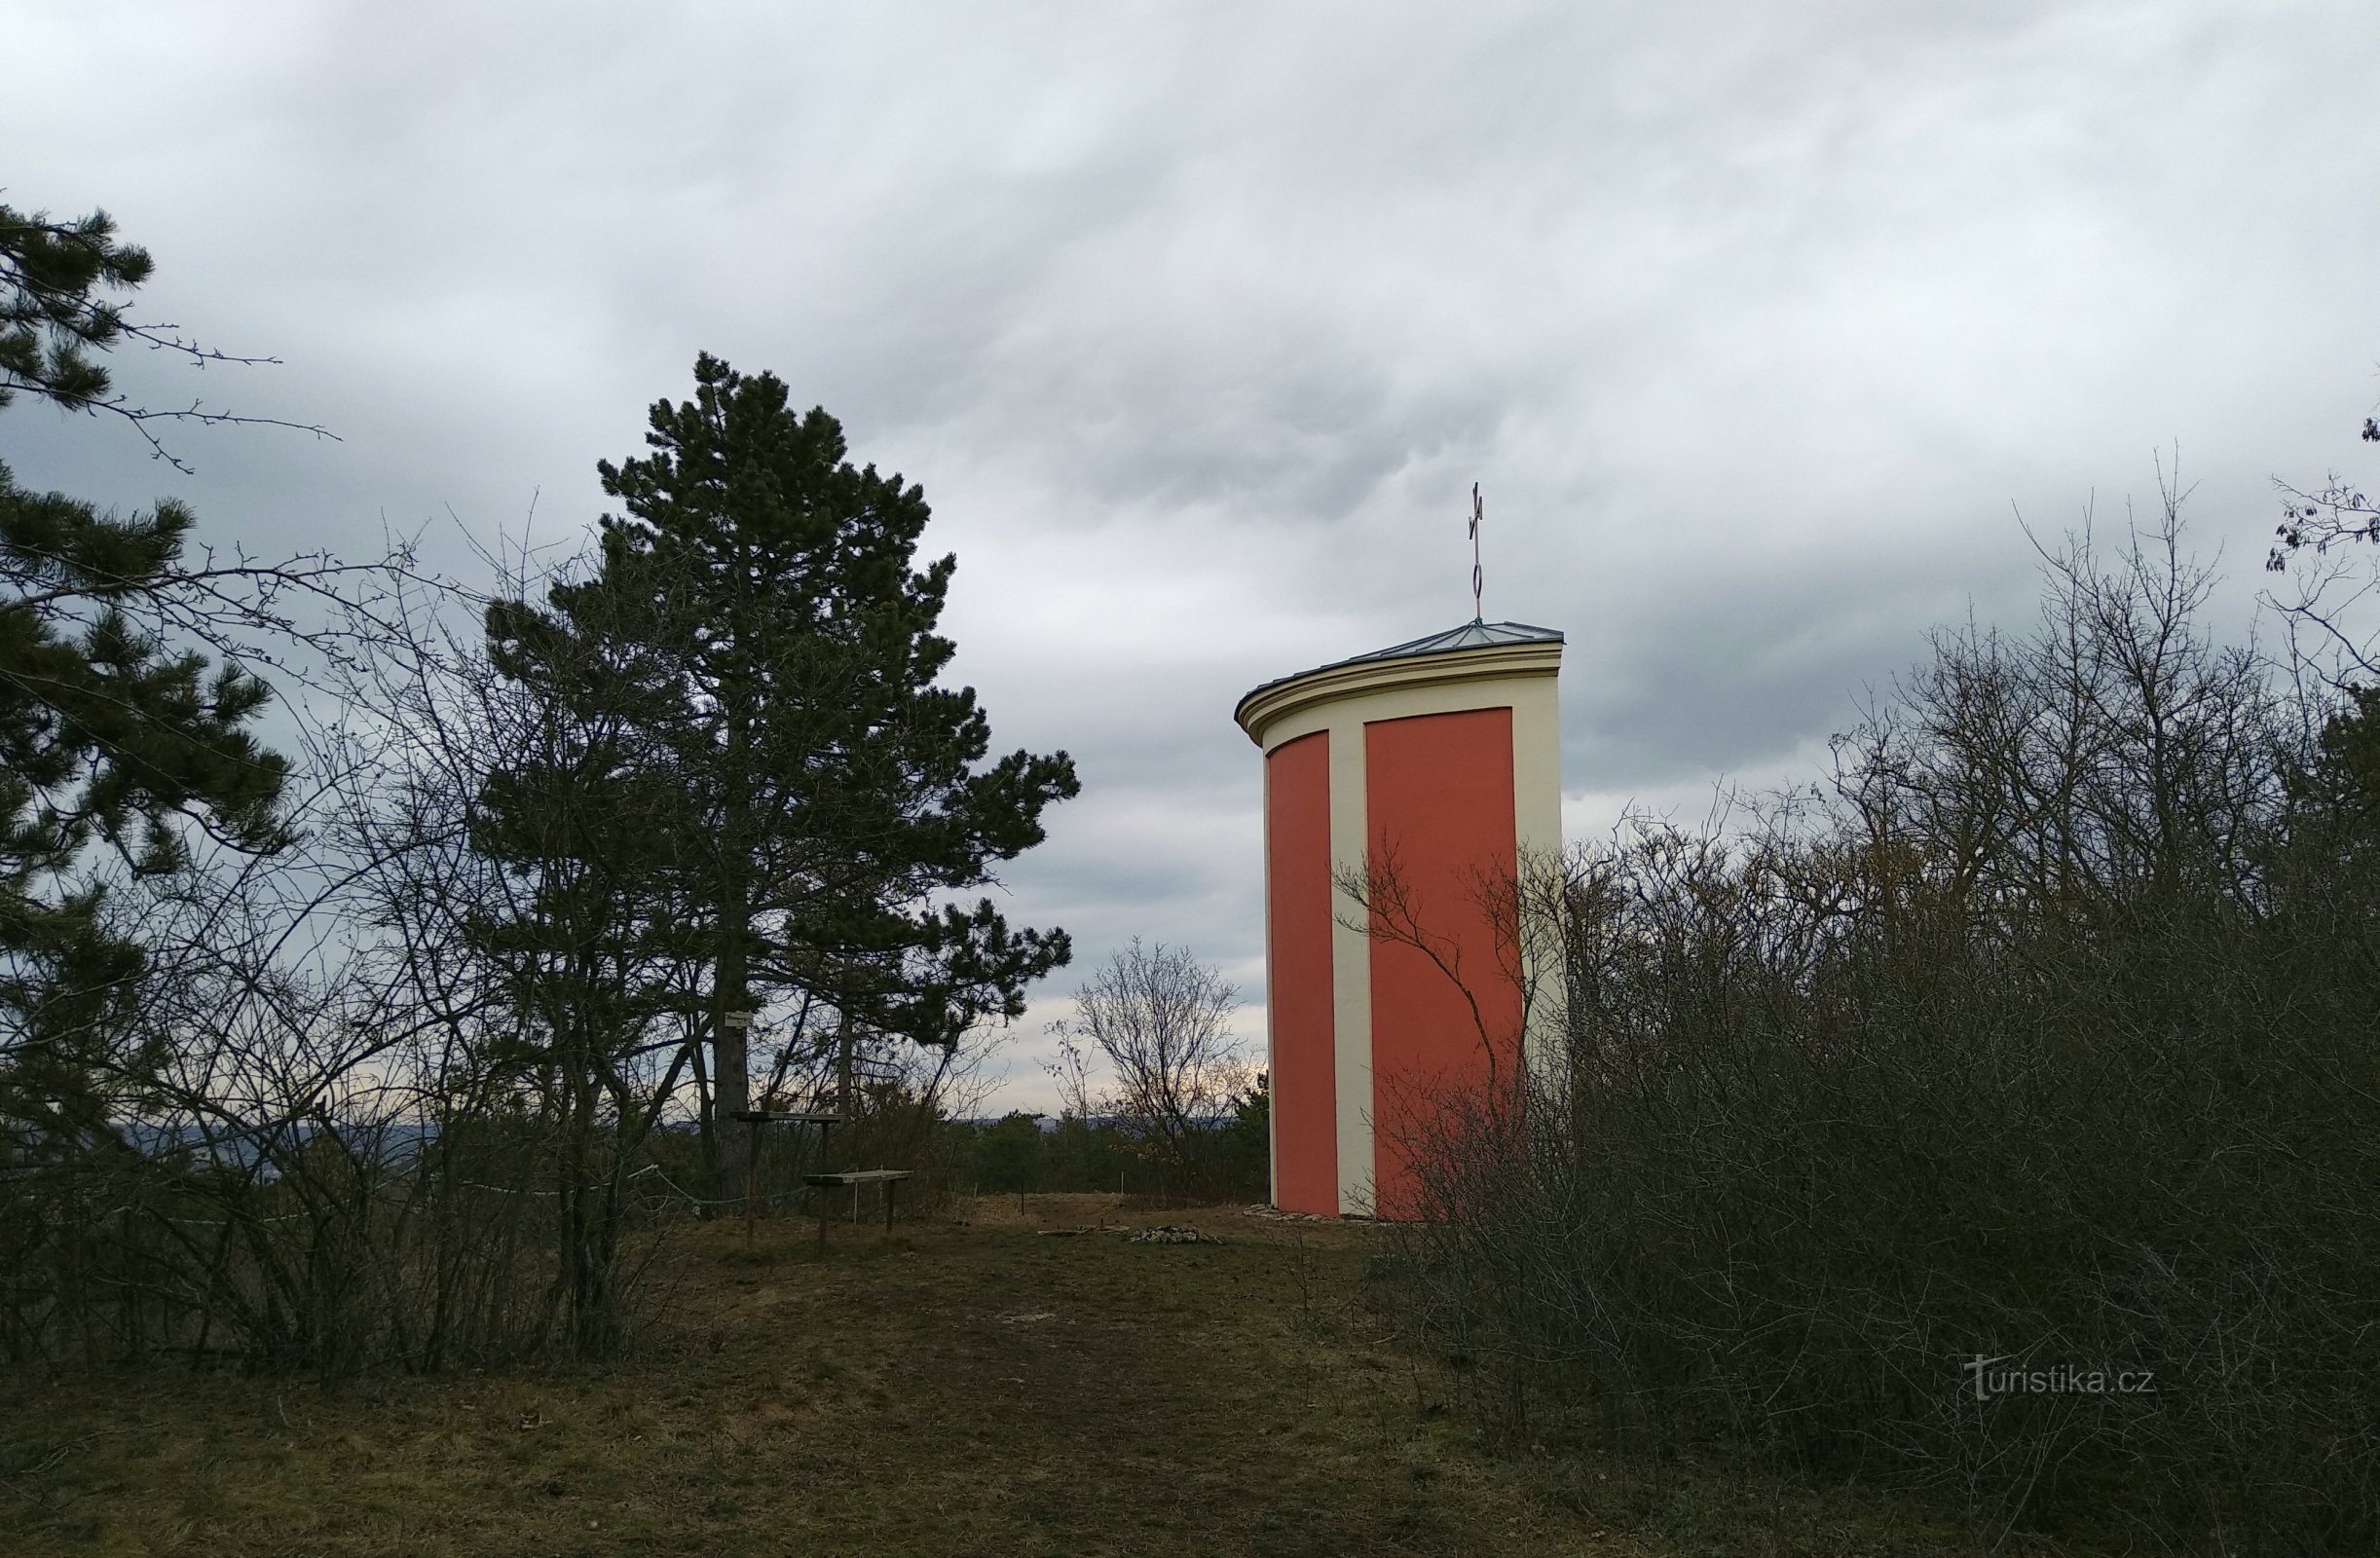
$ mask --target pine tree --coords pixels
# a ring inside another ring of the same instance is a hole
[[[668,908],[687,959],[706,971],[712,1122],[747,1108],[745,1034],[723,1019],[783,994],[805,993],[872,1030],[947,1044],[979,1019],[1022,1015],[1025,986],[1068,957],[1062,931],[1013,930],[987,899],[966,908],[948,896],[990,882],[992,868],[1043,839],[1042,810],[1078,790],[1070,759],[1017,752],[985,766],[989,727],[971,688],[944,686],[954,646],[935,632],[956,560],[913,564],[929,510],[920,489],[847,463],[840,427],[821,409],[796,415],[776,376],[745,377],[707,353],[697,359],[693,400],[653,406],[646,457],[598,465],[604,487],[624,511],[603,517],[600,571],[550,592],[548,610],[490,616],[496,654],[560,659],[539,635],[607,641],[604,652],[572,651],[574,664],[603,666],[610,686],[582,685],[579,697],[641,709],[642,738],[674,776],[674,900]],[[734,1188],[742,1131],[714,1132],[715,1151]]]
[[[68,222],[54,222],[44,213],[24,214],[0,204],[0,409],[10,405],[19,390],[28,390],[69,410],[85,410],[111,402],[111,375],[91,353],[111,349],[138,327],[128,320],[122,304],[105,297],[102,290],[130,290],[145,282],[154,265],[146,250],[117,241],[114,221],[104,210]]]
[[[506,601],[490,610],[491,650],[469,723],[483,744],[472,760],[486,775],[465,811],[469,846],[500,873],[462,912],[469,948],[493,975],[505,1021],[483,1057],[495,1088],[533,1100],[551,1146],[562,1317],[573,1352],[603,1356],[619,1341],[623,1319],[618,1253],[637,1152],[662,1114],[685,1060],[654,1074],[680,1012],[672,908],[674,774],[644,734],[657,714],[665,678],[622,676],[577,657],[616,646]]]
[[[95,1126],[102,1101],[92,1070],[121,1031],[144,961],[135,940],[105,922],[101,863],[151,874],[181,869],[194,832],[248,851],[277,848],[287,763],[259,744],[248,729],[270,691],[236,664],[211,665],[204,651],[171,644],[160,624],[174,619],[173,595],[206,583],[180,560],[194,519],[170,499],[126,518],[102,513],[85,500],[26,490],[0,464],[0,1116],[46,1130]],[[22,391],[70,411],[103,407],[134,417],[94,356],[136,331],[101,291],[136,287],[151,271],[146,252],[119,243],[104,212],[64,225],[0,208],[0,407]]]
[[[136,289],[154,269],[147,250],[119,241],[113,218],[103,210],[62,222],[44,212],[23,213],[0,204],[0,409],[9,406],[20,391],[29,392],[65,411],[118,417],[137,430],[154,457],[186,473],[190,467],[161,440],[153,425],[273,426],[336,437],[318,426],[208,409],[195,400],[187,406],[153,406],[117,391],[107,367],[93,355],[130,341],[198,365],[257,365],[279,359],[227,352],[181,335],[177,326],[132,319],[112,293]]]

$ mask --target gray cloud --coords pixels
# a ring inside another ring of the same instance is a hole
[[[120,431],[19,411],[0,422],[0,453],[26,477],[127,503],[184,496],[219,538],[368,548],[386,521],[466,564],[447,510],[483,537],[536,512],[541,539],[574,536],[601,509],[592,463],[636,451],[648,402],[684,392],[697,348],[780,375],[844,419],[856,456],[923,482],[960,570],[948,622],[1002,744],[1073,750],[1089,789],[1007,884],[1019,917],[1068,924],[1089,959],[1134,934],[1192,945],[1261,992],[1257,760],[1228,712],[1254,682],[1452,624],[1469,613],[1465,495],[1487,483],[1489,612],[1568,630],[1564,713],[1573,817],[1804,762],[1942,619],[2027,617],[2033,559],[2012,508],[2048,531],[2154,488],[2153,452],[2179,442],[2200,532],[2243,572],[2223,610],[2242,617],[2271,508],[2267,478],[2352,464],[2380,339],[2367,87],[2380,63],[2380,18],[2332,4],[1815,5],[1035,7],[142,5],[66,10],[0,0],[12,56],[0,115],[8,201],[67,210],[103,203],[160,258],[150,310],[288,365],[236,376],[128,360],[137,386],[333,426],[343,443],[253,431],[191,437],[194,480],[147,463]],[[1028,1034],[1014,1097],[1036,1099]]]

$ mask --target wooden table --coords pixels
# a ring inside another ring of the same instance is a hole
[[[747,1248],[754,1239],[758,1196],[758,1176],[762,1127],[774,1124],[813,1125],[821,1127],[823,1147],[825,1132],[844,1122],[840,1115],[830,1113],[763,1109],[731,1112],[731,1118],[746,1124],[750,1132],[748,1144],[743,1201]]]
[[[911,1176],[912,1170],[873,1169],[808,1174],[803,1177],[806,1185],[815,1188],[852,1187],[854,1192],[852,1220],[856,1222],[859,1200],[859,1187],[868,1183],[881,1183],[884,1187],[884,1226],[887,1233],[891,1231],[899,1182]],[[822,1198],[819,1215],[818,1244],[821,1254],[825,1252],[829,1215]]]

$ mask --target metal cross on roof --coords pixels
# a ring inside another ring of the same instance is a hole
[[[1474,560],[1471,578],[1474,601],[1474,623],[1484,622],[1482,603],[1483,575],[1481,566],[1479,537],[1480,525],[1483,518],[1483,505],[1479,484],[1475,482],[1473,487],[1471,511],[1469,521],[1469,537],[1473,542]]]

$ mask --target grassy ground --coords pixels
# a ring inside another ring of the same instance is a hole
[[[691,1229],[665,1259],[663,1305],[638,1355],[611,1371],[366,1380],[332,1395],[303,1382],[149,1375],[0,1383],[0,1532],[9,1554],[854,1554],[1849,1553],[1967,1552],[1967,1540],[1870,1500],[1708,1468],[1646,1475],[1482,1451],[1444,1409],[1441,1384],[1358,1298],[1371,1229],[1271,1221],[1229,1210],[1134,1211],[1110,1197],[992,1198],[891,1234],[840,1224],[821,1261],[810,1223],[764,1225],[751,1249],[737,1226]],[[1052,1229],[1193,1221],[1223,1244],[1133,1244],[1112,1231],[1053,1238]]]

